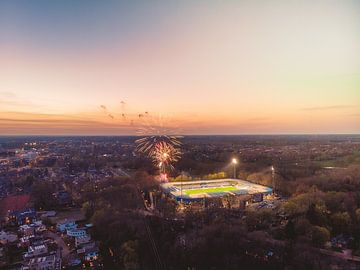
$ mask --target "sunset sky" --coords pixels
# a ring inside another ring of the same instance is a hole
[[[275,1],[234,1],[194,1],[59,1],[5,0],[0,2],[0,135],[17,134],[122,135],[135,134],[137,129],[148,118],[163,116],[167,125],[179,127],[183,134],[235,134],[360,133],[360,1],[333,0]]]

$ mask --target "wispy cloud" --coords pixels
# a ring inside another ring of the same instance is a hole
[[[0,123],[3,122],[12,122],[31,123],[41,123],[54,124],[58,123],[75,124],[100,124],[101,122],[84,120],[80,120],[60,119],[18,119],[4,118],[0,118]]]
[[[16,97],[15,93],[8,91],[0,91],[0,98],[16,98]]]
[[[330,106],[324,106],[310,107],[306,107],[299,110],[306,111],[318,111],[331,110],[335,110],[350,109],[357,108],[360,106],[352,105],[334,105]]]
[[[19,96],[12,92],[8,91],[0,91],[0,109],[9,108],[17,108],[15,109],[24,108],[29,108],[35,107],[33,106],[39,107],[39,105],[34,103],[28,99]]]

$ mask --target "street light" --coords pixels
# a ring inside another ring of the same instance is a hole
[[[236,179],[236,167],[237,163],[238,163],[236,158],[233,158],[232,161],[234,172],[234,179]]]

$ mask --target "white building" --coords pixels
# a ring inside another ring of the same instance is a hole
[[[86,230],[82,229],[74,229],[70,230],[67,230],[67,235],[71,237],[82,237],[87,235]]]
[[[55,270],[56,268],[56,256],[54,255],[48,255],[50,256],[46,256],[34,258],[29,261],[28,265],[28,269],[31,270]]]
[[[48,249],[46,245],[42,244],[40,245],[33,245],[28,248],[28,252],[25,253],[24,257],[25,259],[32,258],[37,256],[46,255],[44,254],[48,253]]]

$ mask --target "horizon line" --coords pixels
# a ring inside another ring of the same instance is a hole
[[[360,136],[360,133],[245,133],[241,134],[172,134],[178,136],[188,137],[193,136],[347,136],[352,135]],[[112,134],[9,134],[7,135],[0,135],[0,137],[142,137],[151,136],[152,134],[143,135],[129,134],[118,134],[120,135]]]

